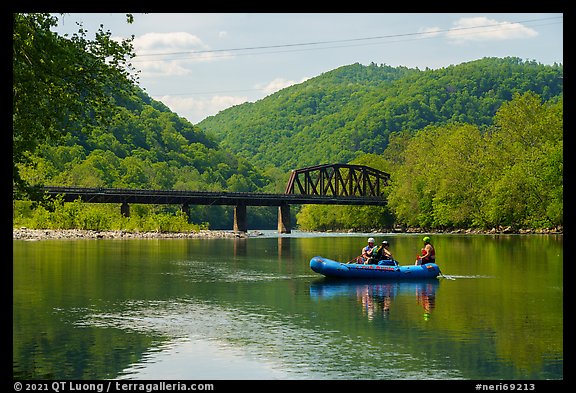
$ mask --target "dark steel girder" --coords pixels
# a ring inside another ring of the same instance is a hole
[[[362,165],[340,164],[327,164],[314,166],[293,170],[284,193],[289,194],[316,195],[320,196],[355,197],[367,198],[371,197],[382,198],[384,193],[384,187],[388,185],[390,178],[390,174]]]
[[[70,202],[80,199],[85,202],[94,203],[160,204],[199,205],[235,205],[258,206],[276,206],[296,204],[361,205],[370,205],[381,206],[386,205],[386,200],[382,197],[321,195],[285,194],[226,192],[183,191],[171,190],[148,190],[104,188],[54,187],[45,186],[43,189],[46,194],[52,197],[62,194],[64,202]]]

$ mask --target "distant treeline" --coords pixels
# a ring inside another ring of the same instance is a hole
[[[563,225],[563,102],[562,98],[543,103],[534,93],[525,93],[504,104],[496,114],[492,126],[484,127],[463,123],[426,127],[412,136],[409,132],[393,133],[383,155],[366,155],[354,161],[389,172],[392,180],[387,193],[389,204],[386,208],[329,207],[313,205],[304,206],[298,215],[298,223],[302,228],[316,230],[389,228],[395,225],[432,229],[465,228],[487,229],[496,227],[529,228],[549,228]]]
[[[516,93],[534,92],[545,102],[559,96],[563,93],[563,65],[549,66],[512,57],[504,58],[486,58],[435,70],[422,70],[373,64],[366,66],[358,64],[344,66],[278,92],[254,103],[246,103],[225,110],[200,122],[198,126],[217,137],[221,147],[227,148],[262,168],[273,167],[287,171],[305,166],[330,163],[347,163],[367,153],[382,154],[388,145],[391,134],[405,131],[412,134],[428,126],[455,123],[467,123],[483,128],[493,125],[494,116],[502,104],[511,100]]]
[[[391,227],[396,224],[431,228],[512,226],[534,228],[562,225],[563,219],[562,181],[563,177],[562,132],[562,65],[546,66],[513,58],[485,59],[437,70],[418,70],[401,67],[350,65],[327,73],[298,85],[280,91],[262,100],[233,107],[196,125],[191,124],[135,87],[131,97],[116,98],[120,110],[106,127],[70,126],[63,138],[42,143],[31,155],[30,165],[19,165],[20,175],[31,184],[67,186],[257,192],[283,192],[290,169],[324,163],[358,163],[384,170],[393,176],[388,192],[389,205],[384,208],[303,206],[293,208],[302,229],[363,229]],[[197,227],[232,228],[232,208],[198,206],[191,209],[191,220]],[[63,211],[63,206],[53,203],[45,212],[32,210],[30,204],[15,204],[14,221],[31,227],[45,225],[46,212]],[[249,228],[276,228],[276,210],[268,208],[254,208],[249,215]],[[149,207],[133,211],[143,215],[169,214],[175,218],[179,207]],[[91,216],[105,216],[120,209],[91,205]],[[120,217],[113,224],[103,219],[83,220],[97,226],[122,226]],[[147,227],[142,221],[131,227]],[[150,224],[171,230],[169,225]]]

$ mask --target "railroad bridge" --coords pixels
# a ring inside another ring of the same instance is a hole
[[[234,205],[234,232],[247,232],[247,206],[278,206],[278,233],[291,233],[290,204],[370,205],[382,206],[386,204],[383,191],[390,178],[389,174],[366,166],[346,164],[325,164],[298,169],[292,171],[284,194],[229,192],[214,192],[167,190],[147,190],[108,188],[44,187],[44,192],[50,196],[63,195],[64,202],[72,202],[79,198],[85,202],[94,203],[121,203],[121,213],[128,217],[130,213],[130,204],[179,204],[184,212],[189,214],[189,205]]]

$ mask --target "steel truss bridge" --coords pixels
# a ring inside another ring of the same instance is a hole
[[[189,205],[234,205],[234,232],[247,232],[246,206],[279,206],[278,233],[290,233],[290,204],[365,205],[384,206],[386,202],[383,192],[390,179],[390,174],[365,166],[345,164],[333,164],[307,167],[292,171],[284,194],[229,192],[190,191],[170,190],[151,190],[108,188],[55,187],[49,186],[43,187],[44,193],[52,197],[62,195],[64,202],[71,202],[79,199],[89,203],[121,203],[121,213],[128,217],[130,213],[129,204],[177,204],[182,206],[182,210],[189,214]]]

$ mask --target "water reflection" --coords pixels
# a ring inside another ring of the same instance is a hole
[[[277,239],[277,254],[278,258],[291,258],[291,251],[290,247],[291,243],[291,238],[279,236]],[[233,242],[233,257],[244,257],[248,255],[248,243],[251,239],[243,238],[234,238]]]
[[[234,240],[233,253],[234,257],[242,256],[242,257],[247,255],[247,239],[243,238],[234,238]]]
[[[284,257],[282,256],[288,257],[291,255],[290,250],[291,238],[289,237],[278,236],[278,257]]]
[[[435,307],[436,303],[436,288],[439,284],[438,282],[434,283],[430,282],[416,288],[416,293],[417,303],[423,307],[424,311],[424,319],[427,320],[430,318],[431,314]]]
[[[563,379],[563,250],[561,238],[532,236],[473,236],[435,235],[435,245],[441,257],[443,273],[457,279],[424,281],[329,280],[312,271],[308,263],[312,255],[325,255],[341,261],[358,252],[365,240],[365,236],[322,235],[297,238],[293,235],[242,239],[168,239],[13,242],[13,290],[12,307],[13,329],[13,377],[31,379],[190,378],[279,379],[497,379]],[[413,258],[415,244],[419,245],[420,235],[392,235],[395,256],[402,262]]]
[[[310,287],[310,294],[313,299],[329,299],[342,296],[348,296],[356,299],[357,303],[361,306],[362,313],[369,321],[378,318],[388,319],[396,298],[402,296],[414,296],[418,305],[423,308],[423,320],[429,320],[436,305],[436,292],[439,286],[439,281],[436,279],[432,280],[404,281],[392,281],[336,280],[324,279],[319,281],[312,283]]]

